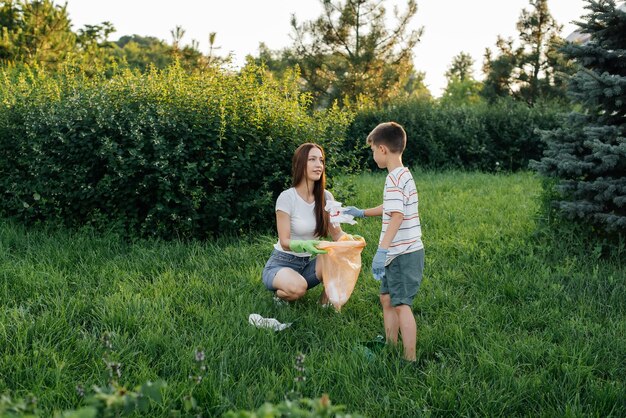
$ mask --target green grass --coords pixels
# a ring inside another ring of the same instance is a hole
[[[302,300],[285,307],[275,306],[259,277],[276,237],[262,235],[200,243],[145,241],[128,243],[111,236],[28,229],[0,220],[0,392],[19,397],[33,392],[44,415],[82,406],[74,387],[106,384],[101,337],[107,332],[113,333],[113,359],[122,363],[121,383],[131,388],[149,380],[164,379],[168,384],[163,401],[152,414],[166,417],[172,409],[181,409],[184,397],[192,393],[207,416],[219,416],[229,410],[256,409],[266,401],[278,403],[294,388],[308,398],[328,393],[333,403],[346,405],[346,410],[370,416],[626,416],[626,275],[623,260],[599,258],[580,238],[538,233],[537,218],[541,182],[531,174],[497,175],[452,172],[435,174],[416,171],[426,255],[425,279],[413,306],[418,325],[418,362],[414,367],[403,364],[399,350],[385,349],[371,361],[355,348],[358,342],[370,340],[384,331],[376,284],[368,268],[376,248],[380,225],[378,219],[366,219],[343,229],[363,235],[369,243],[363,254],[364,267],[352,297],[339,314],[316,304],[321,289],[316,288]],[[364,206],[379,204],[385,173],[357,176],[355,193],[343,203]],[[294,324],[282,333],[254,328],[246,320],[251,312]],[[187,376],[194,373],[194,350],[204,349],[208,369],[203,381],[196,386]],[[306,382],[296,388],[295,357],[305,352]]]

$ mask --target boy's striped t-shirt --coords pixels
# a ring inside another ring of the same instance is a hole
[[[383,197],[382,231],[380,236],[379,243],[381,242],[389,224],[392,212],[399,212],[403,213],[403,221],[390,246],[386,262],[387,266],[396,256],[403,254],[419,250],[423,248],[423,244],[421,238],[421,227],[418,209],[418,196],[415,183],[409,169],[405,167],[398,167],[387,175]]]

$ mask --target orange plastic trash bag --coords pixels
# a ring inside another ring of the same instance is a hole
[[[366,244],[364,238],[355,239],[350,235],[346,234],[338,241],[334,242],[326,241],[322,241],[317,247],[328,251],[327,253],[318,255],[318,262],[321,267],[324,287],[330,302],[338,312],[347,301],[352,293],[358,278],[361,268],[361,253]]]

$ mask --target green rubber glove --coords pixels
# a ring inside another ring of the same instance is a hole
[[[321,242],[318,240],[291,240],[289,245],[292,251],[298,253],[324,254],[328,251],[319,249],[315,246]]]

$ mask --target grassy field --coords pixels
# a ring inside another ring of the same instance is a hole
[[[113,236],[29,230],[0,219],[0,392],[19,397],[34,393],[43,416],[83,405],[75,387],[107,384],[102,337],[109,333],[113,347],[108,357],[122,364],[119,382],[130,387],[161,378],[168,383],[162,402],[153,409],[150,416],[168,416],[171,410],[181,409],[185,397],[193,394],[205,416],[219,416],[230,410],[255,409],[267,401],[278,403],[292,390],[312,399],[328,393],[332,402],[369,417],[394,416],[626,416],[626,270],[622,259],[600,259],[598,250],[574,236],[564,237],[537,232],[540,181],[531,174],[416,173],[426,253],[425,279],[413,307],[418,325],[417,365],[405,365],[398,350],[384,349],[373,358],[364,356],[358,345],[383,333],[382,314],[369,266],[376,247],[380,225],[378,219],[366,219],[343,229],[363,235],[368,243],[363,254],[364,267],[352,297],[339,314],[316,304],[321,288],[314,289],[302,300],[284,307],[275,305],[259,278],[276,237],[256,235],[235,240],[195,243],[142,241],[128,244]],[[378,205],[385,174],[358,176],[352,199],[343,203],[361,206]],[[294,324],[285,331],[275,332],[248,325],[251,312]],[[188,377],[197,374],[194,351],[203,350],[207,369],[199,385]],[[305,353],[305,382],[293,382],[301,373],[294,366],[298,353]]]

